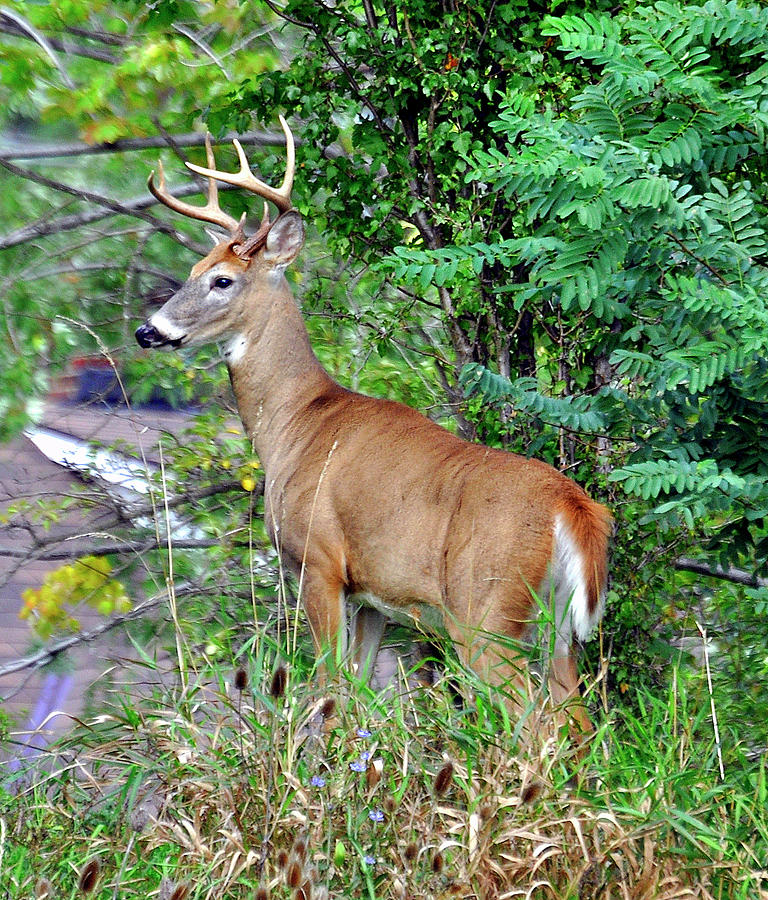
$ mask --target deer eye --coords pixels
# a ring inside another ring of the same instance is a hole
[[[213,282],[213,286],[217,288],[225,289],[229,287],[233,284],[233,279],[225,276],[221,276],[216,278]]]

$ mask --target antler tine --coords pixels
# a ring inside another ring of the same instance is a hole
[[[233,140],[240,166],[239,172],[233,173],[224,172],[211,167],[207,168],[186,162],[187,167],[199,174],[241,187],[265,199],[273,202],[282,213],[291,208],[291,193],[295,172],[295,148],[293,136],[284,118],[280,114],[279,119],[286,138],[286,172],[280,188],[274,188],[266,184],[256,177],[251,170],[241,144],[237,139]]]
[[[244,215],[239,221],[221,209],[218,200],[218,191],[214,177],[209,177],[208,197],[205,205],[197,206],[181,200],[175,197],[167,190],[164,169],[161,161],[158,161],[158,185],[154,181],[155,171],[151,172],[148,179],[148,187],[151,193],[162,203],[171,209],[187,217],[217,225],[229,231],[232,237],[242,239]],[[207,161],[213,166],[215,162],[210,141],[210,135],[206,134],[206,151]]]

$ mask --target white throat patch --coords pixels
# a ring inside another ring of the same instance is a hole
[[[228,365],[235,366],[241,362],[245,354],[247,343],[245,336],[241,334],[237,334],[225,345],[224,352],[224,356]]]

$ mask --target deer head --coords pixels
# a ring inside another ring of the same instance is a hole
[[[191,170],[208,178],[208,195],[206,204],[198,206],[179,200],[167,190],[162,163],[158,163],[158,184],[152,171],[147,185],[156,198],[171,209],[188,217],[218,226],[228,232],[228,236],[217,243],[213,250],[192,268],[189,279],[167,303],[136,330],[136,339],[142,347],[182,346],[237,336],[247,327],[252,328],[258,313],[248,301],[252,295],[254,282],[261,279],[267,291],[280,283],[285,267],[294,259],[303,242],[304,231],[300,215],[291,208],[291,192],[295,170],[294,139],[282,115],[280,120],[286,139],[286,172],[280,188],[273,188],[256,177],[250,169],[240,142],[234,141],[241,169],[234,173],[217,170],[209,136],[205,136],[208,167],[185,163]],[[264,212],[261,224],[254,234],[246,236],[244,229],[244,215],[239,221],[220,208],[216,179],[252,192],[264,200]],[[268,200],[276,206],[280,215],[274,220],[270,220]]]

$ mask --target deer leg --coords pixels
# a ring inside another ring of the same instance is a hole
[[[521,797],[526,802],[532,802],[541,792],[543,785],[541,754],[541,701],[535,697],[541,690],[532,683],[527,657],[522,651],[516,651],[512,647],[495,644],[491,639],[473,660],[471,665],[484,681],[497,688],[499,698],[506,708],[519,734],[518,748],[521,783]]]
[[[387,623],[387,618],[381,613],[373,608],[361,605],[357,608],[350,622],[350,647],[353,670],[358,677],[368,680],[372,674],[381,640]]]
[[[310,629],[318,663],[318,671],[321,681],[325,680],[328,668],[335,669],[347,656],[347,636],[346,603],[344,587],[340,577],[316,568],[307,567],[303,576],[300,601],[304,608]]]
[[[574,743],[580,744],[592,733],[594,729],[579,692],[579,678],[575,655],[572,647],[565,648],[565,652],[556,647],[554,653],[549,662],[548,683],[553,706],[564,712],[567,717],[568,728]]]

